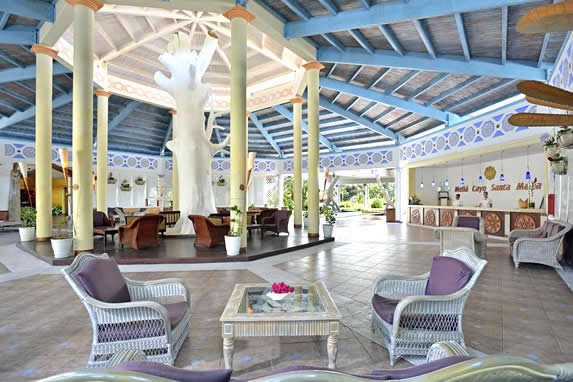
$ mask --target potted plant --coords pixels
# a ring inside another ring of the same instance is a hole
[[[219,176],[216,182],[217,186],[224,186],[226,185],[226,181],[224,177],[222,176],[223,175]]]
[[[303,210],[302,212],[303,224],[304,227],[308,228],[308,212],[307,210]]]
[[[59,259],[68,257],[72,255],[73,243],[73,239],[71,233],[63,231],[67,225],[69,221],[69,216],[58,216],[56,221],[57,233],[51,239],[51,243],[54,254],[54,258]]]
[[[112,173],[110,173],[107,179],[107,183],[110,184],[115,184],[117,183],[117,179],[113,177]]]
[[[36,209],[32,207],[23,207],[21,210],[21,227],[19,227],[19,232],[21,241],[31,241],[35,239],[36,214]]]
[[[556,135],[556,140],[560,147],[567,149],[572,149],[573,147],[573,130],[570,128],[566,126],[562,126]]]
[[[323,224],[323,229],[324,237],[327,238],[331,238],[332,236],[333,227],[336,221],[335,213],[334,213],[333,209],[329,206],[324,206],[322,209],[321,214],[324,216],[325,220],[325,224]]]
[[[145,180],[140,176],[139,176],[135,179],[134,183],[137,185],[141,186],[145,184]]]
[[[240,250],[242,231],[242,227],[243,221],[242,212],[237,205],[230,207],[230,228],[228,233],[225,237],[225,244],[228,257],[229,256],[235,256],[239,254]]]
[[[548,136],[544,141],[544,151],[546,158],[554,158],[559,156],[560,149],[559,146],[556,141],[554,136]]]
[[[558,157],[554,158],[549,158],[549,159],[551,163],[551,168],[553,172],[554,173],[558,175],[563,175],[567,174],[568,164],[568,158],[560,155]]]

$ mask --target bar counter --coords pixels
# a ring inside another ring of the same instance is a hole
[[[484,220],[485,230],[488,235],[504,237],[508,235],[511,230],[518,229],[534,229],[540,226],[547,218],[546,213],[544,209],[536,209],[530,208],[516,209],[465,207],[442,206],[430,205],[409,205],[408,220],[410,224],[417,225],[439,227],[444,227],[451,226],[453,221],[454,216],[481,216]]]

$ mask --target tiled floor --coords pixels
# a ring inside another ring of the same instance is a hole
[[[155,279],[165,277],[181,277],[191,285],[193,312],[190,335],[177,360],[176,366],[203,369],[223,367],[219,318],[234,284],[240,282],[272,281],[321,280],[326,284],[339,305],[357,307],[356,311],[368,310],[371,282],[382,273],[417,274],[428,271],[432,257],[438,254],[438,246],[430,230],[410,227],[404,224],[386,224],[382,221],[363,221],[359,219],[339,219],[335,233],[338,241],[321,246],[248,263],[153,265],[122,266],[122,270],[134,279]],[[542,266],[523,264],[519,270],[514,270],[507,249],[498,241],[492,241],[488,251],[488,264],[470,297],[465,310],[464,331],[468,345],[485,353],[505,352],[514,355],[522,355],[547,363],[572,361],[573,355],[573,295],[553,269]],[[56,267],[40,268],[34,271],[32,265],[6,265],[13,272],[0,275],[0,381],[31,380],[82,367],[86,362],[91,340],[91,329],[87,313]],[[247,377],[286,365],[301,364],[325,366],[327,362],[325,337],[242,339],[235,342],[234,376]],[[386,350],[349,327],[367,324],[367,318],[342,309],[347,326],[342,326],[337,365],[343,371],[360,372],[389,366]],[[13,242],[3,237],[0,241],[0,252],[9,246]],[[26,259],[27,253],[10,253]],[[408,366],[402,360],[396,367]]]

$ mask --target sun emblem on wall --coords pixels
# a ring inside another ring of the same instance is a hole
[[[495,168],[491,166],[489,166],[485,168],[484,174],[486,179],[491,180],[495,178],[496,172]]]

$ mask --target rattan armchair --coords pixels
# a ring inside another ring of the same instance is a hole
[[[373,308],[371,325],[373,331],[381,334],[384,346],[388,349],[391,366],[399,358],[404,355],[426,355],[431,345],[436,342],[443,341],[454,341],[465,346],[462,328],[463,308],[471,290],[488,261],[477,257],[473,251],[468,248],[459,248],[455,250],[443,252],[441,256],[453,257],[465,263],[472,271],[471,278],[462,288],[453,294],[445,295],[425,295],[430,272],[417,276],[382,276],[375,281],[373,287],[373,295],[377,295],[392,299],[399,300],[394,312],[392,323],[385,321]]]
[[[189,290],[182,280],[174,278],[150,281],[136,281],[123,277],[129,293],[129,302],[112,303],[100,301],[92,297],[82,281],[80,272],[88,270],[103,283],[109,282],[108,276],[95,273],[92,262],[109,259],[107,254],[99,255],[84,253],[77,256],[69,267],[62,270],[66,279],[83,303],[89,314],[93,331],[91,351],[88,362],[88,367],[102,367],[106,365],[109,358],[118,351],[126,349],[134,349],[144,351],[147,360],[169,364],[173,364],[181,347],[189,332],[191,303]],[[174,318],[173,311],[177,311],[177,322]]]

